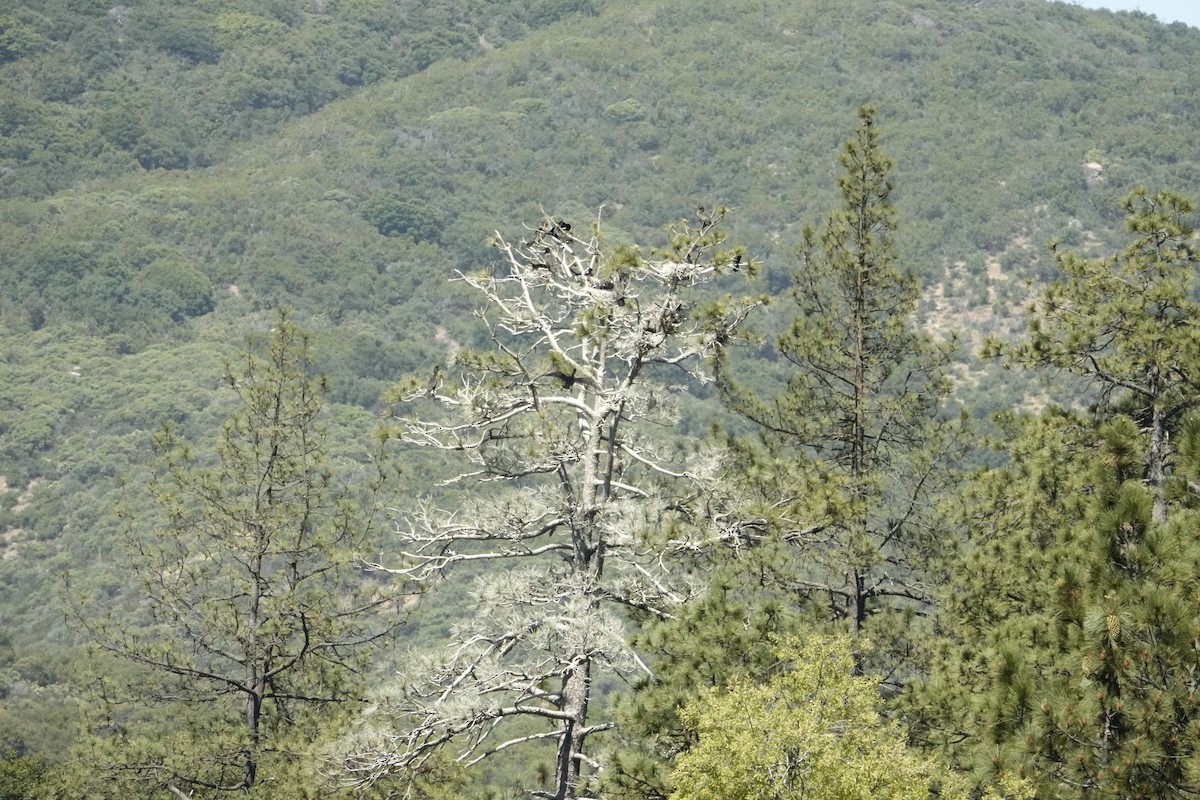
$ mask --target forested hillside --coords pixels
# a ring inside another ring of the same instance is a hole
[[[738,737],[716,697],[803,695],[813,661],[844,659],[887,700],[842,720],[884,749],[905,743],[905,791],[1184,796],[1198,790],[1195,601],[1195,345],[1193,199],[1200,193],[1200,29],[1040,0],[732,3],[616,0],[266,0],[110,3],[45,0],[0,7],[0,627],[0,797],[99,796],[98,791],[202,797],[229,789],[280,796],[407,789],[431,797],[541,790],[553,798],[759,796],[795,785],[747,788],[682,756]],[[272,651],[296,655],[287,690],[218,675],[218,661],[273,672],[241,632],[263,623],[244,591],[201,569],[255,560],[308,566],[276,575]],[[186,537],[234,518],[320,540],[280,551]],[[343,600],[370,621],[310,651],[310,621],[340,617]],[[252,481],[262,429],[296,450]],[[281,514],[282,463],[306,480],[298,519]],[[184,575],[196,610],[211,582],[226,600],[194,618],[179,612]],[[272,418],[253,397],[258,383],[282,408],[299,392],[303,414]],[[221,715],[245,702],[267,710],[251,730]],[[276,482],[249,513],[236,486]],[[729,765],[767,773],[771,754],[739,754]],[[338,601],[318,611],[297,586],[318,586]],[[475,695],[428,712],[466,683]]]

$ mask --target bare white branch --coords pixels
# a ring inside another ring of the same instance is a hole
[[[707,380],[706,363],[729,339],[754,303],[700,313],[706,299],[697,291],[719,273],[740,263],[740,251],[721,252],[722,236],[714,229],[723,212],[674,231],[666,254],[650,258],[633,248],[605,249],[595,226],[586,236],[550,216],[519,242],[497,237],[498,261],[490,271],[457,276],[487,301],[482,315],[493,342],[488,351],[459,353],[450,374],[399,394],[411,404],[400,409],[396,437],[409,445],[458,452],[471,464],[456,479],[496,485],[468,507],[447,511],[421,505],[402,515],[396,529],[403,546],[396,563],[372,565],[418,581],[441,579],[464,563],[508,562],[475,581],[473,617],[455,626],[449,646],[441,653],[416,656],[372,712],[372,724],[387,720],[369,747],[357,747],[346,761],[353,774],[369,780],[389,772],[418,770],[433,751],[453,743],[456,760],[470,766],[519,743],[552,740],[559,749],[553,797],[575,800],[587,789],[587,769],[599,769],[586,740],[611,726],[589,724],[587,716],[594,671],[649,672],[627,643],[622,613],[631,607],[669,619],[670,609],[693,593],[692,578],[671,572],[671,552],[687,549],[662,531],[688,531],[688,546],[717,537],[712,499],[718,495],[720,460],[711,453],[671,452],[648,423],[672,420],[671,393],[663,379]],[[538,718],[548,724],[545,730],[504,735],[505,722],[514,717]]]

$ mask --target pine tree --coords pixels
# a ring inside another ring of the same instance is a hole
[[[974,765],[980,780],[990,772],[1028,774],[1044,797],[1175,797],[1197,793],[1197,678],[1200,674],[1200,632],[1194,613],[1200,556],[1193,532],[1196,522],[1196,409],[1200,345],[1191,330],[1200,308],[1190,297],[1197,254],[1186,217],[1192,204],[1177,194],[1136,191],[1126,200],[1132,244],[1108,260],[1055,254],[1066,277],[1048,287],[1031,317],[1029,338],[1013,347],[988,346],[990,353],[1006,352],[1014,363],[1071,370],[1096,382],[1101,401],[1089,416],[1049,411],[1018,425],[1008,447],[1012,463],[977,477],[979,492],[969,524],[971,548],[955,572],[955,601],[945,603],[940,623],[947,638],[931,680],[910,694],[921,737],[938,742],[960,766]]]
[[[1084,518],[1073,533],[1085,558],[1064,564],[1050,605],[1055,623],[1052,640],[1068,658],[1039,688],[1040,705],[1027,726],[1029,765],[1049,793],[1065,796],[1139,798],[1179,797],[1200,792],[1200,775],[1195,772],[1200,735],[1200,626],[1195,613],[1200,575],[1200,544],[1193,535],[1198,519],[1195,491],[1177,492],[1183,486],[1154,487],[1143,482],[1144,459],[1138,427],[1123,415],[1102,427],[1100,448],[1093,471],[1092,500]],[[1176,494],[1181,502],[1168,503],[1169,523],[1154,521],[1157,492]],[[1183,456],[1189,461],[1198,454],[1192,448],[1200,431],[1200,418],[1190,417],[1184,435],[1191,442]],[[1194,473],[1200,465],[1190,461],[1186,469]]]
[[[1064,369],[1092,380],[1098,387],[1103,408],[1131,415],[1145,435],[1144,476],[1153,491],[1154,520],[1161,524],[1166,518],[1164,487],[1170,458],[1170,431],[1188,410],[1196,406],[1200,392],[1200,338],[1195,334],[1200,308],[1193,295],[1195,274],[1200,264],[1200,251],[1189,218],[1195,207],[1189,199],[1165,189],[1152,194],[1138,187],[1125,199],[1126,227],[1133,237],[1127,248],[1109,258],[1091,259],[1055,249],[1055,260],[1064,277],[1047,287],[1040,302],[1031,312],[1028,337],[1016,347],[1006,348],[994,341],[985,351],[994,354],[1007,353],[1015,364]]]
[[[294,757],[320,733],[320,720],[361,691],[360,679],[371,644],[395,630],[397,592],[364,580],[355,558],[374,549],[381,474],[358,486],[340,483],[326,461],[326,442],[320,419],[327,390],[324,379],[313,376],[308,337],[281,311],[264,358],[248,352],[242,370],[226,377],[240,404],[221,430],[213,455],[194,450],[166,426],[156,439],[161,471],[150,487],[163,514],[159,526],[144,519],[128,519],[127,556],[151,619],[144,629],[116,620],[82,598],[74,598],[75,619],[102,650],[144,668],[135,685],[115,685],[111,675],[104,683],[112,737],[87,743],[96,747],[95,775],[119,785],[127,776],[180,797],[206,797],[228,792],[248,792],[265,783],[275,795],[300,772]],[[130,705],[172,708],[173,727],[142,732],[140,718],[122,710]]]
[[[797,312],[776,347],[792,371],[784,392],[765,402],[733,380],[726,364],[721,385],[732,409],[758,424],[766,449],[760,464],[792,471],[797,460],[807,466],[783,497],[791,500],[767,511],[784,537],[793,543],[804,566],[795,576],[795,588],[858,632],[876,615],[922,613],[932,599],[928,581],[951,539],[940,525],[936,505],[952,476],[949,465],[956,443],[935,423],[951,386],[944,374],[950,347],[936,345],[915,324],[918,282],[896,264],[892,163],[881,150],[874,109],[859,109],[860,124],[843,149],[838,187],[842,202],[818,233],[806,229],[791,293]],[[902,618],[878,626],[883,632],[905,629]]]
[[[449,648],[416,656],[369,722],[375,734],[348,744],[350,769],[367,780],[386,774],[419,775],[433,754],[447,752],[469,767],[521,746],[553,745],[553,770],[526,778],[534,795],[563,800],[587,796],[599,766],[597,737],[615,724],[594,719],[594,686],[600,670],[627,676],[646,667],[627,641],[624,614],[631,610],[664,618],[693,592],[694,579],[673,568],[673,553],[694,551],[720,529],[721,466],[717,456],[664,439],[654,428],[673,421],[672,387],[706,379],[706,365],[753,305],[733,303],[700,313],[698,288],[722,272],[740,268],[741,250],[723,248],[719,210],[673,231],[665,252],[648,257],[633,248],[608,249],[595,225],[589,233],[550,217],[519,242],[497,238],[501,261],[489,271],[461,277],[482,295],[492,348],[459,353],[449,371],[435,370],[430,380],[408,380],[397,387],[398,438],[409,445],[462,455],[470,464],[455,482],[474,488],[461,508],[415,507],[404,516],[399,532],[404,548],[399,564],[381,566],[425,584],[459,577],[470,564],[490,565],[474,582],[475,615],[453,627]]]
[[[910,688],[906,698],[915,740],[934,748],[955,768],[971,772],[980,786],[1008,776],[1026,777],[1036,785],[1039,797],[1185,797],[1200,789],[1197,754],[1200,743],[1200,627],[1194,615],[1200,571],[1200,547],[1195,538],[1197,493],[1187,486],[1199,470],[1200,420],[1189,418],[1181,431],[1180,461],[1165,486],[1169,521],[1161,526],[1153,521],[1154,489],[1143,482],[1144,438],[1130,417],[1118,416],[1096,429],[1077,416],[1049,412],[1028,420],[1009,445],[1013,463],[978,476],[971,552],[955,572],[950,600],[941,607],[941,623],[946,634],[929,681]]]
[[[987,783],[1011,764],[1001,751],[1023,745],[1014,731],[1023,729],[1036,709],[1036,690],[1059,665],[1059,654],[1052,644],[1054,625],[1051,593],[1066,563],[1077,563],[1084,554],[1063,544],[1063,531],[1071,529],[1086,511],[1090,481],[1089,465],[1097,444],[1090,420],[1054,407],[1033,418],[1006,414],[999,421],[1006,464],[982,470],[964,484],[961,525],[969,538],[940,594],[935,633],[930,645],[932,673],[906,687],[901,703],[913,739],[957,771],[973,773],[978,783]]]

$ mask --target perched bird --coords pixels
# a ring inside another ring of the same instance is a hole
[[[442,382],[442,376],[444,371],[441,365],[435,365],[426,387],[426,396],[433,396],[440,387]]]

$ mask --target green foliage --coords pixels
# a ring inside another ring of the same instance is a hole
[[[0,759],[0,800],[37,800],[48,796],[48,779],[50,770],[46,762],[38,758],[21,757]]]
[[[169,315],[174,321],[179,322],[186,318],[203,315],[213,310],[214,305],[211,280],[185,261],[161,259],[148,264],[135,278],[131,287],[134,305]]]
[[[363,202],[360,214],[382,234],[386,236],[409,236],[418,241],[436,242],[440,239],[442,223],[440,216],[429,204],[418,199],[404,197],[391,191],[373,195]]]
[[[1187,531],[1194,523],[1194,500],[1182,495],[1170,508],[1166,525],[1153,520],[1153,490],[1141,481],[1144,441],[1130,418],[1119,416],[1101,426],[1091,444],[1078,420],[1047,414],[1028,423],[1013,445],[1014,466],[982,475],[976,547],[954,579],[954,599],[946,605],[945,620],[952,623],[959,646],[945,649],[930,682],[912,693],[941,725],[915,731],[919,739],[941,742],[955,763],[976,769],[976,781],[1020,774],[1036,784],[1039,797],[1175,797],[1195,791],[1193,764],[1198,743],[1195,665],[1200,637],[1192,613],[1200,551]],[[1189,439],[1198,422],[1188,419]]]
[[[111,674],[100,678],[108,701],[128,694],[143,704],[171,703],[181,722],[163,734],[135,729],[104,744],[92,743],[101,775],[123,775],[178,793],[184,788],[205,792],[242,791],[288,778],[291,765],[322,730],[329,710],[361,690],[357,676],[366,663],[366,648],[396,626],[393,594],[363,580],[353,564],[357,553],[371,550],[380,474],[363,486],[341,485],[326,463],[327,446],[319,418],[326,392],[323,380],[312,376],[307,337],[282,312],[278,317],[264,358],[248,355],[241,371],[226,378],[240,405],[222,428],[213,459],[198,456],[167,426],[158,437],[162,473],[150,486],[160,510],[162,530],[146,531],[144,521],[131,519],[126,558],[148,606],[149,618],[139,629],[74,599],[75,621],[100,647],[147,669],[135,684],[122,687]],[[119,719],[120,708],[104,710]]]
[[[1026,301],[1025,277],[1047,278],[1050,260],[1017,243],[1063,236],[1063,245],[1089,259],[1120,246],[1118,200],[1135,184],[1190,186],[1200,178],[1194,69],[1200,46],[1195,30],[1055,3],[787,3],[770,0],[752,13],[709,0],[570,2],[325,0],[321,2],[32,0],[0,11],[0,278],[8,289],[0,298],[0,467],[8,486],[0,513],[0,618],[21,651],[71,647],[49,587],[60,566],[89,564],[88,590],[124,612],[135,606],[113,558],[120,476],[138,474],[149,432],[169,418],[189,440],[210,437],[229,410],[208,377],[276,305],[289,304],[314,336],[334,402],[356,404],[329,416],[332,440],[352,442],[395,374],[420,373],[485,340],[471,314],[475,300],[444,278],[488,266],[485,236],[498,227],[513,241],[528,235],[517,223],[540,212],[576,220],[601,204],[613,239],[635,241],[660,228],[684,202],[737,204],[733,233],[762,259],[763,289],[779,294],[789,283],[795,222],[831,205],[832,177],[824,155],[852,124],[855,105],[876,102],[889,122],[888,150],[897,160],[896,254],[927,285],[925,310],[967,330],[1003,328],[985,310]],[[0,726],[57,759],[70,735],[71,688],[16,682]],[[436,220],[437,236],[384,236],[360,214],[362,200],[389,192],[426,203]],[[977,371],[964,357],[968,403],[1008,409],[1030,393],[1028,383],[995,366]],[[796,520],[833,495],[797,467],[792,482],[766,478],[754,501],[764,513],[781,497]],[[691,438],[722,417],[705,388],[694,385],[670,431]],[[449,476],[442,460],[423,454],[408,463],[414,495]],[[956,281],[934,285],[957,272],[979,305],[967,319]],[[786,303],[763,324],[769,339],[785,327]],[[778,375],[767,347],[754,376]],[[992,254],[1000,254],[1001,278],[984,274]]]
[[[625,123],[642,121],[648,116],[648,110],[643,103],[633,98],[630,98],[605,107],[605,115],[619,122]]]
[[[777,340],[777,353],[785,368],[786,387],[772,397],[738,384],[725,368],[720,385],[732,410],[756,424],[768,452],[760,456],[761,469],[795,470],[788,460],[799,460],[809,473],[786,492],[769,517],[799,549],[800,571],[792,578],[799,591],[859,632],[873,616],[888,615],[886,621],[875,620],[886,635],[904,640],[904,614],[920,610],[932,600],[926,588],[954,540],[938,516],[937,499],[952,481],[953,425],[937,418],[951,387],[943,372],[950,355],[949,347],[936,344],[916,326],[917,282],[896,264],[892,164],[880,148],[874,109],[862,108],[859,126],[840,154],[844,173],[837,182],[842,201],[819,232],[806,230],[791,294],[796,306],[790,325]]]
[[[57,241],[30,252],[14,264],[14,279],[22,298],[18,304],[28,311],[30,328],[38,329],[49,323],[87,325],[104,333],[121,331],[133,339],[150,330],[161,329],[169,320],[178,323],[213,311],[214,303],[211,281],[175,249],[137,241],[131,236],[119,243],[103,240]]]
[[[161,25],[160,20],[148,19],[146,24],[147,32],[153,31],[153,40],[156,45],[169,54],[180,56],[193,63],[215,63],[220,59],[221,49],[203,30],[197,30],[193,21],[183,20],[171,20]]]
[[[10,62],[31,54],[45,44],[45,40],[41,37],[35,29],[25,24],[15,16],[7,15],[0,16],[0,64]]]
[[[739,558],[710,557],[701,568],[708,576],[704,594],[676,610],[672,618],[646,620],[632,642],[647,662],[650,672],[636,681],[628,692],[616,697],[613,714],[620,724],[621,739],[604,778],[606,797],[665,798],[670,792],[669,774],[676,759],[696,743],[695,731],[686,726],[680,713],[704,691],[723,687],[732,682],[767,674],[776,661],[776,640],[795,631],[801,620],[789,610],[787,590],[771,579],[781,559],[788,558],[784,547],[761,546]]]
[[[10,761],[6,763],[12,777],[46,777],[65,758],[81,720],[80,709],[73,684],[77,674],[72,664],[80,655],[79,651],[38,644],[14,651],[0,642],[0,743],[0,749]],[[11,789],[0,777],[0,787]],[[47,796],[49,791],[31,796]]]
[[[853,800],[880,797],[922,799],[928,797],[933,780],[931,766],[905,747],[903,730],[879,717],[877,687],[872,679],[856,675],[849,637],[812,635],[799,642],[792,642],[779,649],[782,672],[762,685],[736,681],[723,692],[711,688],[685,709],[684,718],[697,737],[696,745],[681,757],[672,773],[672,800],[754,800],[759,798]]]
[[[1195,754],[1198,742],[1195,667],[1199,637],[1190,613],[1200,556],[1189,530],[1194,524],[1194,492],[1180,490],[1194,472],[1195,380],[1200,354],[1188,330],[1198,311],[1191,286],[1197,257],[1189,224],[1190,202],[1174,193],[1136,191],[1125,201],[1132,243],[1110,259],[1087,259],[1074,254],[1055,254],[1065,277],[1048,286],[1030,318],[1028,339],[1011,348],[992,346],[1020,363],[1071,370],[1099,384],[1101,401],[1090,420],[1050,411],[1014,430],[1009,446],[1013,465],[980,474],[972,530],[975,545],[954,575],[955,598],[947,604],[944,628],[952,633],[928,685],[914,692],[915,705],[932,720],[929,736],[982,775],[1019,773],[1033,780],[1041,797],[1174,797],[1196,791]]]
[[[1124,202],[1131,241],[1119,254],[1107,259],[1088,259],[1073,253],[1055,253],[1056,261],[1065,277],[1047,286],[1040,304],[1031,311],[1028,339],[1009,351],[1015,361],[1032,366],[1068,369],[1098,384],[1107,407],[1127,412],[1148,429],[1143,475],[1154,490],[1156,523],[1165,522],[1164,486],[1170,453],[1169,433],[1183,415],[1196,406],[1200,380],[1200,342],[1193,329],[1200,316],[1200,304],[1194,299],[1194,282],[1200,254],[1189,219],[1195,207],[1189,199],[1165,189],[1152,194],[1138,187]]]
[[[1153,521],[1153,491],[1141,482],[1140,436],[1132,420],[1120,416],[1102,428],[1091,503],[1078,536],[1083,558],[1062,568],[1051,609],[1057,624],[1052,641],[1066,654],[1066,669],[1050,676],[1036,689],[1041,705],[1028,722],[1030,770],[1042,786],[1042,796],[1064,796],[1148,798],[1186,795],[1200,788],[1195,768],[1200,746],[1200,705],[1195,665],[1200,657],[1200,629],[1194,614],[1197,579],[1200,574],[1200,549],[1190,531],[1196,523],[1194,501],[1172,509],[1170,522],[1163,526]],[[1200,420],[1192,418],[1189,425],[1194,431]]]
[[[942,635],[931,643],[931,675],[906,687],[903,703],[913,739],[953,768],[971,774],[977,785],[1015,775],[1018,768],[1000,753],[1025,747],[1017,732],[1036,713],[1035,694],[1058,665],[1058,656],[1050,642],[1053,635],[1052,596],[1065,564],[1082,558],[1080,552],[1063,545],[1063,537],[1085,513],[1095,437],[1086,418],[1051,408],[1037,417],[1008,416],[1001,421],[1002,446],[1007,457],[1001,466],[980,470],[964,488],[963,526],[970,538],[941,592],[938,615]]]

